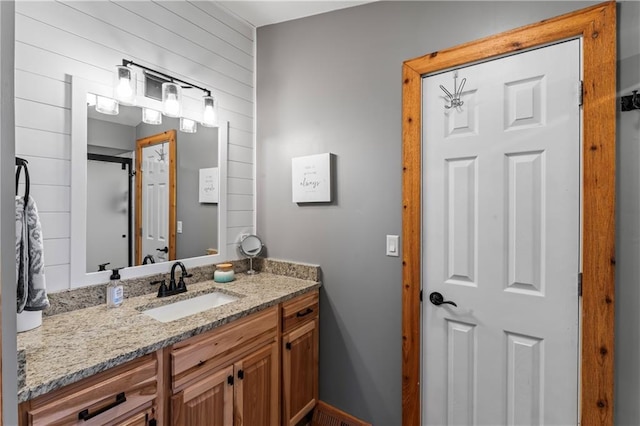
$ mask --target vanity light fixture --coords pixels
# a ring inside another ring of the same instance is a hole
[[[109,115],[117,115],[119,112],[119,106],[118,102],[114,99],[101,96],[96,96],[96,103],[95,107],[97,112]]]
[[[114,91],[118,94],[121,89],[123,94],[133,93],[132,103],[135,99],[136,90],[135,85],[136,78],[133,72],[127,74],[125,70],[132,71],[131,68],[136,67],[144,71],[146,82],[151,76],[155,84],[162,85],[162,104],[163,114],[170,117],[180,117],[182,113],[182,89],[196,89],[200,90],[204,93],[202,117],[202,125],[209,127],[214,127],[218,125],[218,104],[215,98],[211,96],[211,91],[208,89],[167,74],[136,63],[130,60],[122,59],[122,65],[117,67],[117,80],[115,83]],[[127,86],[127,81],[131,82],[133,86]],[[128,100],[124,99],[123,104]],[[150,97],[157,99],[153,96]]]
[[[182,117],[181,119],[180,117],[180,131],[187,133],[196,133],[197,129],[197,123],[193,120]]]
[[[118,102],[124,105],[135,105],[136,89],[136,75],[134,70],[126,66],[122,65],[116,67],[114,86],[114,96]]]
[[[162,124],[162,116],[161,112],[153,109],[147,108],[142,108],[142,121],[147,124],[158,125]]]

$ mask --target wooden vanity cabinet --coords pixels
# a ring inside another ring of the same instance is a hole
[[[318,290],[263,310],[134,360],[20,404],[19,409],[19,426],[101,425],[116,426],[210,426],[263,426],[294,425],[313,409],[318,399]]]
[[[170,348],[171,380],[171,395],[170,400],[171,424],[175,426],[206,425],[278,425],[280,417],[278,322],[278,307],[274,306],[245,318],[177,344]]]
[[[318,361],[319,339],[318,324],[319,320],[318,313],[319,304],[318,299],[318,290],[312,292],[282,304],[282,334],[283,408],[283,425],[294,426],[314,408],[318,400]]]
[[[158,409],[160,401],[158,374],[159,368],[157,353],[153,353],[72,384],[20,404],[19,409],[19,425],[26,426],[82,425],[87,426],[99,425],[120,426],[151,426],[162,421],[162,415]]]

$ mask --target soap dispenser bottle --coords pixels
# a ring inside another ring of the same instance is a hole
[[[123,268],[116,268],[112,270],[112,274],[110,277],[110,281],[107,287],[107,308],[113,308],[118,307],[122,304],[123,300],[123,288],[122,284],[120,280],[119,270]]]

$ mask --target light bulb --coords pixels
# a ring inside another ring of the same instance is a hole
[[[121,79],[118,85],[117,90],[117,97],[121,99],[124,98],[128,98],[132,96],[133,92],[131,86],[127,80],[123,79]]]
[[[179,117],[181,112],[181,87],[174,83],[166,82],[162,84],[162,92],[163,112],[166,116],[173,117]]]
[[[214,127],[218,125],[218,115],[217,104],[212,96],[205,96],[203,99],[203,116],[202,125],[209,127]]]
[[[125,105],[132,105],[135,103],[136,89],[136,79],[133,70],[125,66],[118,66],[115,74],[114,91],[115,98],[121,103]]]

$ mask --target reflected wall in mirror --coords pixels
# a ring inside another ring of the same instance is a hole
[[[217,253],[220,246],[218,203],[199,203],[199,169],[219,167],[218,128],[198,126],[196,133],[186,133],[175,130],[180,128],[179,119],[163,116],[161,125],[153,125],[142,122],[142,108],[120,105],[118,116],[97,113],[94,106],[87,106],[87,185],[86,272],[203,256]]]

